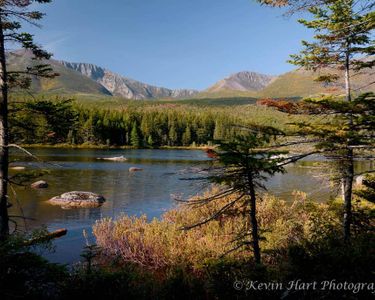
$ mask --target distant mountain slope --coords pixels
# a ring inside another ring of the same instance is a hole
[[[243,71],[238,73],[233,74],[228,77],[221,80],[214,85],[212,87],[208,88],[206,92],[213,93],[225,90],[240,91],[244,92],[251,91],[259,91],[263,89],[271,83],[275,78],[274,76],[265,75],[254,72]]]
[[[105,69],[92,64],[82,63],[73,63],[62,61],[59,62],[67,68],[74,70],[101,84],[103,86],[115,96],[118,96],[130,99],[139,99],[162,98],[189,98],[198,93],[198,91],[185,89],[175,90],[161,87],[157,87],[140,82],[117,74]]]
[[[186,89],[176,90],[150,85],[122,76],[96,65],[83,63],[72,63],[63,61],[47,60],[40,62],[33,61],[30,52],[24,51],[8,52],[8,70],[19,70],[36,63],[50,64],[60,76],[53,79],[34,78],[31,89],[33,93],[54,94],[64,94],[85,95],[94,99],[105,96],[115,96],[130,99],[149,99],[172,98],[176,99],[191,98],[262,98],[305,97],[320,94],[344,94],[345,85],[342,76],[338,83],[327,85],[313,81],[318,75],[308,71],[299,69],[277,76],[272,76],[251,72],[240,72],[227,77],[202,92]],[[356,93],[367,91],[375,91],[375,79],[375,74],[374,70],[368,70],[352,78],[352,90]]]
[[[31,90],[36,93],[66,94],[90,94],[111,96],[111,93],[104,87],[100,84],[84,76],[78,72],[67,68],[63,66],[55,60],[33,61],[30,53],[23,51],[17,51],[12,53],[8,53],[8,70],[21,70],[33,64],[50,64],[54,71],[55,72],[61,75],[53,79],[37,78],[33,78]]]
[[[266,97],[279,98],[286,97],[290,98],[295,97],[306,97],[321,94],[336,94],[340,95],[345,93],[345,85],[343,75],[339,72],[333,72],[340,76],[339,82],[330,84],[326,84],[313,81],[319,74],[301,69],[297,69],[279,76],[271,76],[250,72],[242,72],[234,74],[218,82],[211,87],[197,95],[198,98],[244,97]],[[375,74],[373,70],[368,70],[361,73],[352,78],[352,90],[356,93],[368,91],[375,91],[375,84],[370,84],[375,82]]]
[[[340,76],[338,82],[330,84],[325,84],[313,80],[319,75],[310,71],[299,69],[284,74],[278,77],[266,87],[258,93],[258,97],[306,97],[321,94],[345,94],[345,85],[342,73],[334,72]],[[359,75],[352,77],[352,88],[353,92],[360,92],[371,91],[375,92],[375,85],[369,85],[370,83],[375,81],[375,76],[371,70],[368,70]]]

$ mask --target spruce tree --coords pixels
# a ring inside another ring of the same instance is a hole
[[[277,173],[285,173],[284,166],[294,160],[280,155],[286,153],[268,148],[268,146],[272,138],[283,133],[273,128],[257,126],[252,132],[234,136],[231,141],[216,141],[218,147],[215,151],[214,159],[211,167],[207,170],[209,174],[207,177],[200,177],[196,180],[204,180],[218,185],[222,188],[219,193],[210,196],[206,198],[199,198],[186,201],[193,206],[200,206],[215,202],[217,206],[217,210],[208,218],[186,226],[185,229],[191,229],[205,224],[213,220],[217,220],[224,215],[228,217],[233,216],[244,216],[244,223],[242,228],[237,234],[234,248],[229,252],[244,249],[251,249],[254,256],[254,260],[257,264],[261,264],[261,250],[259,245],[260,237],[257,216],[257,203],[260,199],[259,194],[260,190],[265,190],[265,181]],[[225,199],[231,195],[235,195],[234,200],[228,203]],[[189,180],[194,180],[194,178],[189,178]]]
[[[192,137],[191,130],[189,125],[187,125],[184,132],[182,136],[182,143],[184,146],[188,146],[190,145],[192,141]]]
[[[337,0],[335,1],[325,1],[322,5],[310,7],[309,12],[314,16],[312,20],[301,19],[299,22],[316,33],[313,42],[302,41],[304,48],[300,54],[293,55],[290,62],[309,70],[323,72],[315,80],[329,83],[334,82],[344,76],[345,82],[345,100],[352,103],[353,96],[351,84],[351,78],[363,69],[372,68],[375,64],[375,58],[371,55],[375,54],[374,41],[371,31],[375,29],[375,14],[371,11],[363,11],[358,5],[358,1],[350,0]],[[339,160],[341,172],[344,204],[344,217],[343,224],[345,241],[350,239],[350,228],[352,220],[352,192],[354,176],[354,147],[358,147],[359,140],[354,137],[356,133],[355,118],[354,112],[345,105],[339,102],[337,98],[327,98],[320,103],[322,114],[326,110],[334,110],[342,116],[341,120],[346,139],[342,140],[339,151],[335,151],[335,159]],[[323,139],[332,141],[332,137],[338,137],[333,131],[321,137],[321,130],[312,127],[311,131],[305,133],[316,135]],[[319,143],[318,147],[328,152],[333,150],[331,143]]]
[[[150,136],[149,134],[147,141],[148,146],[153,147],[154,143],[154,141],[151,134]]]
[[[169,129],[168,135],[169,145],[171,146],[175,146],[177,143],[178,139],[178,135],[176,127],[175,122],[173,122]]]
[[[141,146],[141,139],[139,135],[138,129],[137,122],[134,122],[132,127],[130,139],[131,144],[133,147],[137,147],[137,148]]]
[[[34,25],[44,16],[41,12],[32,10],[35,3],[50,3],[52,0],[7,0],[5,1],[0,1],[0,58],[1,78],[0,121],[0,239],[5,239],[9,234],[8,195],[8,177],[9,155],[9,138],[8,115],[8,99],[10,89],[14,87],[21,88],[26,88],[30,86],[31,82],[31,76],[55,77],[56,75],[48,65],[42,63],[38,64],[38,60],[50,58],[50,54],[42,50],[39,46],[34,43],[32,34],[21,32],[22,23],[28,23]],[[35,63],[23,70],[8,71],[7,63],[10,53],[6,53],[10,45],[15,45],[31,52]]]

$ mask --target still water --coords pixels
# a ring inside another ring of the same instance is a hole
[[[52,261],[63,263],[72,263],[78,261],[80,253],[85,243],[82,233],[85,228],[90,234],[92,225],[99,219],[105,217],[115,218],[121,214],[136,215],[146,214],[150,218],[159,217],[167,210],[176,205],[174,199],[176,195],[184,198],[201,193],[205,190],[206,186],[196,181],[189,181],[180,179],[193,176],[196,170],[207,165],[209,159],[204,151],[194,150],[75,150],[67,149],[28,149],[45,163],[35,161],[18,153],[11,155],[15,161],[14,165],[26,167],[26,170],[48,170],[47,174],[43,175],[41,179],[45,180],[50,184],[48,189],[35,190],[28,187],[15,187],[15,193],[12,200],[14,206],[10,214],[20,214],[20,206],[25,216],[32,219],[26,222],[27,229],[35,228],[41,225],[46,225],[50,231],[61,228],[68,228],[68,236],[55,240],[56,252],[45,255]],[[291,200],[293,190],[300,190],[306,192],[309,198],[326,201],[332,193],[327,176],[322,176],[322,170],[317,164],[317,159],[308,161],[303,161],[288,167],[288,173],[277,175],[267,182],[268,191],[286,200]],[[52,206],[45,201],[51,198],[68,191],[90,191],[103,195],[107,200],[101,208],[76,209],[63,209],[58,206]],[[124,162],[116,162],[96,159],[98,158],[119,156],[124,155],[128,160]],[[129,172],[130,167],[143,168],[142,172]],[[24,226],[23,222],[19,221],[20,226]]]

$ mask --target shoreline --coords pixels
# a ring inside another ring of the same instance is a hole
[[[28,148],[41,149],[45,148],[48,149],[85,149],[116,150],[140,150],[144,149],[155,150],[204,150],[208,148],[213,148],[213,146],[203,145],[205,146],[171,146],[149,147],[139,147],[139,148],[131,146],[118,146],[96,145],[84,144],[80,145],[62,144],[21,144],[20,146],[24,148]]]

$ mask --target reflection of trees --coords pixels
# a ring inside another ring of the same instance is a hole
[[[329,167],[322,162],[302,161],[294,165],[287,167],[287,173],[283,174],[277,174],[269,180],[267,186],[270,193],[280,197],[287,201],[293,199],[292,196],[294,190],[299,190],[307,193],[312,199],[328,199],[330,195],[329,177],[326,172],[329,172]]]
[[[115,217],[121,213],[138,214],[142,211],[153,216],[159,215],[163,209],[173,205],[170,195],[183,192],[185,196],[202,191],[200,186],[194,185],[190,182],[179,180],[181,170],[201,165],[204,161],[194,160],[188,160],[191,156],[186,154],[187,161],[182,160],[186,157],[184,152],[178,152],[177,157],[183,155],[183,158],[176,160],[176,152],[167,150],[164,162],[160,157],[163,153],[154,153],[150,151],[138,152],[130,151],[125,154],[141,158],[130,158],[127,163],[98,162],[95,158],[102,155],[114,155],[119,153],[100,151],[57,151],[58,154],[63,154],[63,161],[59,158],[63,168],[51,166],[50,174],[43,177],[51,186],[45,190],[33,190],[29,188],[16,187],[17,195],[21,202],[25,216],[34,218],[38,221],[27,221],[30,228],[43,224],[58,223],[68,227],[72,222],[90,224],[95,220],[104,217]],[[323,184],[329,180],[329,174],[324,161],[301,161],[297,165],[288,167],[288,174],[274,176],[269,183],[269,191],[288,199],[294,189],[302,190],[310,194],[313,198],[327,195],[329,187]],[[64,210],[57,206],[48,205],[45,201],[54,196],[71,190],[93,191],[106,197],[107,201],[101,208]],[[361,172],[374,167],[375,161],[356,162],[357,171]],[[137,173],[129,173],[128,168],[133,165],[143,167],[144,171]],[[51,153],[57,153],[55,149],[43,149],[41,153],[51,158]],[[11,210],[11,214],[20,214],[16,204]],[[320,174],[324,175],[324,180],[312,177]],[[71,152],[75,158],[70,160],[66,152]],[[55,155],[56,161],[59,156]]]

